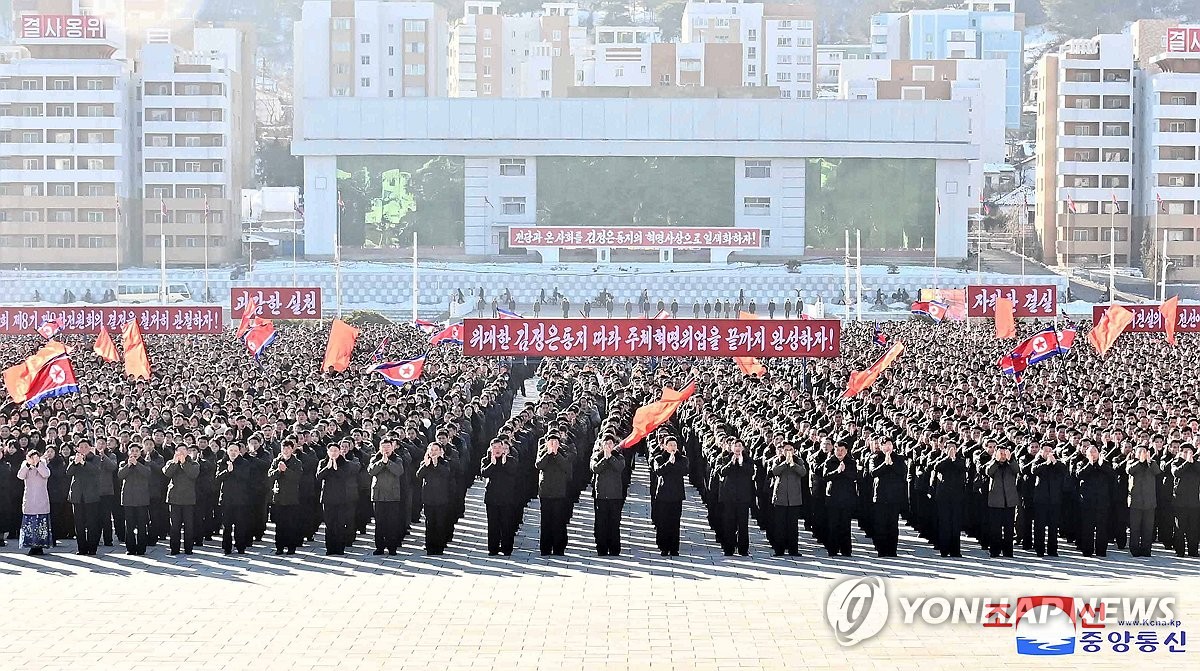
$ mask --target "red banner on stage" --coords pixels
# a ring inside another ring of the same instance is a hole
[[[719,228],[649,227],[515,227],[509,229],[509,247],[551,247],[574,248],[605,247],[638,248],[705,248],[714,247],[761,248],[761,230],[729,227]]]
[[[967,317],[994,317],[996,300],[1002,297],[1007,298],[1013,302],[1015,317],[1046,317],[1053,318],[1057,313],[1057,287],[1053,285],[1030,285],[1010,286],[988,285],[968,285],[966,292]]]
[[[725,357],[740,356],[765,357],[838,357],[840,350],[840,320],[745,320],[693,319],[660,320],[642,319],[625,320],[587,319],[467,319],[464,323],[464,353],[468,355],[493,356],[608,357],[641,356]]]
[[[65,333],[85,333],[94,334],[103,327],[111,331],[119,331],[126,322],[136,318],[144,334],[214,334],[222,332],[224,326],[221,306],[204,305],[200,306],[126,306],[48,307],[42,308],[0,307],[0,334],[10,335],[35,333],[38,326],[47,321],[54,320],[58,322]]]
[[[1133,319],[1123,331],[1127,333],[1134,332],[1165,332],[1165,326],[1162,316],[1158,309],[1160,304],[1149,304],[1121,305],[1132,313]],[[1200,332],[1200,305],[1179,305],[1177,315],[1176,332]],[[1098,321],[1107,309],[1108,305],[1093,305],[1092,319],[1094,324]]]
[[[321,319],[321,287],[241,287],[230,289],[230,304],[231,314],[239,316],[243,313],[249,300],[253,298],[257,300],[256,316],[269,319]]]

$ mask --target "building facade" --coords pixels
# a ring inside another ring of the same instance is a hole
[[[841,66],[843,62],[848,61],[867,60],[871,59],[871,48],[869,44],[860,45],[818,45],[817,50],[817,56],[815,77],[816,89],[815,98],[820,99],[837,99]]]

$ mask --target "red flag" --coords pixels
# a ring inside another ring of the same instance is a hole
[[[122,338],[123,342],[125,373],[137,378],[151,379],[151,368],[142,334],[136,318],[125,323],[122,329]]]
[[[1072,214],[1077,214],[1077,208],[1075,203],[1070,195],[1068,195],[1067,200],[1068,212]]]
[[[247,330],[244,341],[252,357],[256,359],[260,356],[263,350],[275,340],[276,336],[276,332],[272,320],[254,318],[251,327]]]
[[[1132,312],[1116,304],[1110,306],[1089,333],[1088,340],[1103,357],[1109,349],[1133,318]]]
[[[996,337],[999,339],[1011,338],[1016,336],[1013,302],[1010,299],[1001,297],[996,300],[995,307],[995,321]]]
[[[695,389],[695,380],[682,390],[678,391],[668,387],[663,390],[661,400],[641,407],[635,412],[631,434],[621,442],[620,447],[626,448],[635,444],[671,418],[680,405],[691,397]]]
[[[43,400],[79,391],[77,379],[68,356],[64,354],[50,360],[41,368],[33,379],[28,390],[28,397],[24,404],[25,408],[32,408]]]
[[[431,336],[428,344],[436,346],[445,343],[449,343],[463,345],[462,323],[456,323],[448,326],[438,333]]]
[[[244,335],[252,326],[252,320],[257,310],[257,302],[256,298],[249,298],[241,318],[236,335],[240,340]]]
[[[851,398],[872,385],[883,371],[895,361],[904,351],[904,346],[902,342],[898,341],[874,363],[864,371],[855,371],[851,373],[847,389],[842,398]]]
[[[94,353],[101,357],[105,361],[112,363],[119,361],[120,359],[117,349],[105,326],[101,326],[93,348]]]
[[[743,374],[748,375],[752,375],[762,377],[766,372],[765,366],[756,358],[752,357],[733,357],[736,364]]]
[[[29,357],[23,362],[15,365],[5,370],[3,375],[5,387],[13,401],[18,404],[24,403],[27,399],[30,386],[37,374],[47,362],[68,352],[66,346],[56,341],[49,341],[33,355]]]
[[[339,319],[333,322],[321,369],[323,373],[331,369],[342,373],[349,367],[354,346],[360,330]]]
[[[1178,303],[1178,296],[1174,296],[1160,305],[1158,309],[1163,319],[1167,342],[1172,345],[1176,344],[1175,332],[1177,325]]]

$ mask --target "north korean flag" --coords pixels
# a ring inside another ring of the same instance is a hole
[[[429,334],[444,327],[441,324],[437,322],[417,318],[413,323],[414,325],[423,332]]]
[[[63,330],[60,324],[57,320],[46,320],[37,329],[38,333],[48,340]]]
[[[367,369],[367,373],[379,373],[387,383],[396,386],[401,386],[407,383],[416,381],[421,377],[425,360],[425,355],[410,360],[395,362],[388,362],[376,364]]]
[[[258,318],[253,318],[250,328],[246,332],[244,336],[246,346],[253,358],[257,359],[265,349],[268,346],[273,343],[277,335],[272,321]]]
[[[925,301],[917,301],[912,303],[910,309],[912,314],[922,316],[929,316],[929,302]]]
[[[886,348],[888,345],[888,336],[880,330],[878,321],[875,321],[874,334],[872,341],[875,345]]]
[[[522,319],[523,317],[517,313],[509,310],[497,308],[497,312],[500,319]]]
[[[1052,325],[1025,340],[1012,350],[1009,356],[1014,357],[1023,357],[1027,359],[1028,365],[1032,365],[1058,355],[1067,351],[1062,348],[1059,336]],[[1074,331],[1070,330],[1071,334],[1069,338],[1073,343]]]
[[[940,301],[931,301],[928,305],[928,316],[934,321],[938,323],[942,322],[945,318],[947,314],[949,306],[948,304]]]
[[[431,337],[429,343],[436,346],[440,344],[447,343],[463,345],[462,323],[456,323],[445,328]]]
[[[30,385],[25,407],[32,408],[43,400],[79,391],[76,376],[67,354],[63,354],[48,361],[41,367]]]

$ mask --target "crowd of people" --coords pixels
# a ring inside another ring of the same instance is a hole
[[[375,555],[395,555],[421,522],[423,551],[436,556],[452,545],[470,488],[482,487],[489,555],[511,555],[527,507],[537,500],[541,555],[564,555],[569,542],[568,524],[586,496],[595,514],[590,544],[600,556],[621,555],[624,507],[636,469],[647,469],[656,546],[663,556],[678,556],[683,502],[693,491],[706,508],[711,540],[727,555],[751,553],[750,523],[761,526],[775,556],[796,556],[821,546],[828,555],[851,555],[853,524],[870,538],[878,557],[897,556],[901,518],[943,557],[958,557],[973,542],[994,557],[1013,556],[1015,548],[1055,557],[1068,543],[1081,555],[1105,557],[1113,547],[1146,557],[1156,548],[1196,557],[1200,539],[1200,465],[1196,464],[1198,340],[1184,334],[1173,348],[1156,334],[1125,334],[1105,359],[1081,344],[1071,352],[1029,369],[1021,391],[995,364],[1014,342],[996,340],[989,329],[913,321],[886,326],[888,338],[905,342],[905,354],[871,387],[851,400],[841,399],[850,371],[863,369],[881,354],[871,324],[846,324],[838,359],[767,359],[763,376],[743,375],[730,359],[487,359],[464,357],[457,346],[428,347],[426,335],[412,325],[364,324],[349,371],[317,373],[328,325],[279,324],[277,342],[256,363],[233,336],[146,336],[155,375],[148,381],[125,380],[121,367],[90,356],[90,337],[68,335],[81,392],[44,401],[30,410],[8,403],[0,412],[0,535],[36,555],[73,539],[80,555],[119,543],[135,556],[162,542],[173,556],[216,542],[226,554],[243,554],[264,541],[273,524],[274,554],[293,554],[323,537],[323,552],[337,556],[358,542],[373,543]],[[375,347],[387,336],[389,360],[428,353],[421,381],[397,388],[363,372]],[[636,409],[691,381],[696,391],[667,422],[642,439],[626,445]],[[39,337],[5,337],[0,342],[7,366],[37,349]]]

